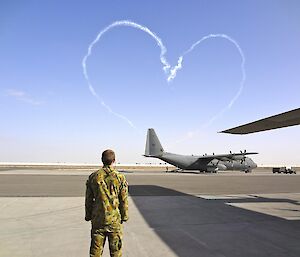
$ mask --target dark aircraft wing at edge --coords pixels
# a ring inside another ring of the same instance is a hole
[[[299,108],[297,109],[296,109],[279,114],[272,116],[256,121],[243,125],[233,128],[222,131],[220,132],[222,133],[239,134],[247,134],[252,133],[269,130],[286,127],[290,126],[299,125],[300,123],[300,108]]]

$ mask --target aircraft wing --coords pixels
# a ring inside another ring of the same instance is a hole
[[[276,115],[269,117],[256,121],[243,125],[233,128],[222,131],[220,132],[222,133],[239,134],[246,134],[258,132],[263,131],[280,128],[291,126],[298,125],[300,124],[300,108],[293,110]]]
[[[214,155],[216,154],[211,155],[207,155],[199,156],[199,159],[197,160],[206,160],[210,161],[214,159],[223,160],[221,161],[234,160],[240,160],[245,159],[243,158],[247,155],[259,154],[256,152],[242,152],[240,153],[234,153],[224,154],[220,154]]]

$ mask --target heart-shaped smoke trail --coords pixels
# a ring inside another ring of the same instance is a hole
[[[186,51],[178,58],[177,66],[176,64],[172,69],[165,56],[167,49],[164,45],[162,41],[156,34],[146,27],[134,22],[127,20],[122,20],[120,21],[116,21],[111,24],[100,31],[94,41],[89,45],[87,53],[84,57],[82,61],[83,74],[87,82],[90,92],[99,100],[101,104],[108,112],[117,117],[123,120],[129,124],[132,128],[137,129],[131,120],[125,116],[120,114],[113,111],[111,107],[107,105],[104,101],[97,93],[91,83],[87,71],[87,63],[88,57],[92,54],[92,50],[94,46],[101,38],[104,34],[110,30],[115,27],[121,26],[132,27],[140,30],[148,34],[155,40],[157,44],[160,48],[160,60],[163,66],[163,69],[167,76],[167,82],[171,82],[175,78],[178,70],[182,69],[183,57],[193,51],[195,47],[202,43],[204,41],[213,38],[221,38],[227,40],[233,44],[237,49],[242,59],[241,64],[242,77],[239,88],[237,92],[226,107],[222,109],[219,113],[212,117],[206,124],[207,125],[211,124],[212,122],[227,110],[231,108],[231,107],[238,98],[243,90],[246,78],[245,65],[245,57],[243,52],[241,48],[237,42],[229,36],[225,34],[210,34],[201,38],[200,40],[195,43]]]

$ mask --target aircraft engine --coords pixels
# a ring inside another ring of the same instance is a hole
[[[219,170],[225,170],[228,168],[223,164],[219,163],[216,165],[207,166],[207,167],[206,171],[208,172],[212,172],[214,173],[218,171]]]
[[[245,156],[243,155],[240,155],[236,156],[232,156],[232,159],[235,160],[244,160],[245,158]]]
[[[218,170],[227,170],[227,167],[223,164],[219,163],[218,166],[217,164]]]

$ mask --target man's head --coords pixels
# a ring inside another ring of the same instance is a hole
[[[102,161],[104,165],[111,165],[115,160],[115,154],[112,150],[109,149],[105,150],[102,154]]]

